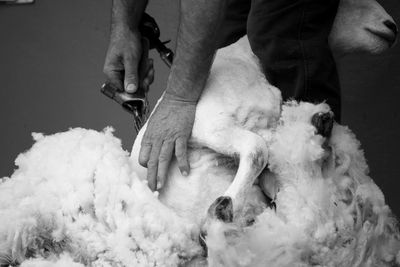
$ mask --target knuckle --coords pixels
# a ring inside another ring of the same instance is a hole
[[[170,156],[169,155],[165,155],[164,154],[160,155],[159,159],[159,163],[165,163],[169,161],[170,160]]]
[[[186,145],[178,142],[176,148],[176,153],[179,154],[185,154],[186,152]]]
[[[186,153],[183,151],[179,151],[181,152],[177,152],[176,155],[177,159],[180,160],[185,160],[186,158]]]
[[[130,80],[135,80],[137,79],[137,75],[135,73],[129,72],[131,73],[126,73],[125,75],[125,79]]]
[[[137,56],[133,53],[126,53],[125,52],[124,57],[125,62],[132,63],[137,63],[139,60]]]
[[[158,163],[158,160],[150,159],[147,163],[148,168],[153,169],[156,167],[157,167]]]
[[[111,70],[110,66],[106,65],[103,67],[103,73],[107,75],[110,75],[112,72],[112,68]]]

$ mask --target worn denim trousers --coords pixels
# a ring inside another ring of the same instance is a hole
[[[339,0],[231,0],[229,5],[225,22],[222,26],[224,40],[220,41],[221,46],[231,43],[241,35],[247,33],[253,51],[260,60],[265,74],[270,82],[281,90],[284,100],[293,99],[319,103],[325,101],[330,105],[335,114],[336,121],[340,121],[340,86],[335,62],[328,44],[328,37],[338,8]]]

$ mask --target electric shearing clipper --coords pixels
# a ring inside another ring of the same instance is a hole
[[[117,88],[111,84],[106,82],[101,88],[101,92],[108,97],[112,99],[123,107],[127,111],[133,115],[135,130],[138,132],[145,123],[149,115],[149,103],[147,97],[147,93],[141,90],[139,90],[132,94],[127,93],[121,88]],[[170,67],[172,64],[174,53],[164,45],[171,41],[161,42],[160,39],[160,31],[155,19],[146,13],[144,13],[140,22],[139,29],[143,38],[147,38],[149,42],[149,49],[156,49],[159,53],[162,60]]]

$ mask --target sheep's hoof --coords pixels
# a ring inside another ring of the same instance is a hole
[[[312,125],[317,129],[317,134],[318,134],[326,138],[329,138],[331,134],[333,126],[334,120],[334,114],[331,112],[327,112],[323,113],[322,112],[314,114],[311,120]]]
[[[231,198],[226,196],[222,196],[218,198],[214,201],[214,202],[210,207],[208,211],[208,213],[211,218],[215,218],[222,221],[226,223],[229,223],[233,221],[233,203]]]

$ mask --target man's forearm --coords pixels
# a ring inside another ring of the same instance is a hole
[[[132,30],[136,31],[142,15],[146,7],[148,0],[113,0],[112,15],[112,28],[121,26],[123,27],[127,27]]]
[[[181,4],[180,22],[178,34],[176,56],[171,71],[166,92],[185,101],[197,101],[199,98],[206,82],[216,49],[218,32],[225,14],[227,0],[181,0]]]

